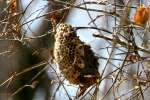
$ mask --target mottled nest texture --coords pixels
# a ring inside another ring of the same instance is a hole
[[[55,62],[59,65],[59,69],[61,73],[71,84],[75,84],[80,86],[80,91],[84,92],[87,88],[96,83],[100,80],[100,75],[98,71],[98,57],[96,57],[91,49],[91,47],[80,40],[78,36],[76,34],[75,27],[74,29],[71,25],[64,23],[62,23],[58,25],[57,24],[55,36],[54,52],[54,56]]]

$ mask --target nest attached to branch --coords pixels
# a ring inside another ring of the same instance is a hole
[[[70,25],[69,24],[61,23],[56,28],[55,38],[54,51],[54,56],[55,62],[59,65],[59,69],[61,73],[71,84],[75,84],[80,86],[80,91],[79,96],[83,94],[86,90],[87,88],[96,83],[100,80],[100,75],[98,71],[98,57],[96,57],[91,49],[91,47],[80,40],[76,33],[75,29]]]

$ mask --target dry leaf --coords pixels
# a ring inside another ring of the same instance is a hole
[[[137,8],[136,12],[134,16],[134,21],[136,25],[144,26],[148,20],[149,16],[149,8],[144,6],[145,5],[141,5],[138,7]]]

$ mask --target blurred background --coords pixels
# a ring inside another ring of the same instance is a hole
[[[150,83],[149,74],[149,52],[150,54],[149,45],[149,0],[0,0],[0,100],[149,100],[149,81]],[[53,57],[52,52],[54,45],[54,36],[53,30],[57,24],[62,23],[70,23],[74,27],[78,27],[77,34],[82,41],[91,46],[96,56],[99,56],[99,72],[102,77],[97,88],[95,86],[91,86],[81,98],[76,98],[79,86],[70,84],[60,73],[57,65],[52,60]]]

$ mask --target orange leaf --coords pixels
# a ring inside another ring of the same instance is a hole
[[[12,13],[16,13],[16,0],[11,0],[10,9],[10,10]]]
[[[135,24],[142,26],[145,25],[148,20],[149,16],[149,8],[144,6],[145,5],[142,5],[138,7],[137,8],[136,12],[134,16],[134,20]]]

